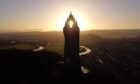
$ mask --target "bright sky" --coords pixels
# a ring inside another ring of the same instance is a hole
[[[27,31],[53,31],[62,30],[64,25],[65,21],[69,15],[70,11],[72,11],[75,18],[76,18],[81,29],[82,30],[102,29],[140,29],[140,0],[0,0],[0,32]]]

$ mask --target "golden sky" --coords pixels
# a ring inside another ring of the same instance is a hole
[[[65,22],[71,11],[78,22],[78,24],[81,30],[103,29],[140,29],[140,0],[0,0],[0,32],[7,32],[26,31],[61,31],[63,28]]]

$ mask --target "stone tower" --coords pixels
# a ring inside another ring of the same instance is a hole
[[[63,29],[64,37],[65,41],[64,44],[65,42],[64,47],[64,76],[66,80],[70,80],[69,79],[73,81],[81,81],[82,77],[82,73],[81,68],[79,56],[79,43],[80,39],[79,38],[80,34],[80,30],[78,26],[77,22],[73,16],[72,13],[71,13],[65,23],[65,25]]]

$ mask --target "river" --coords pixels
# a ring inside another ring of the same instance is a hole
[[[44,50],[46,48],[42,46],[38,46],[40,47],[34,49],[32,50],[36,52],[39,51]]]
[[[80,52],[79,55],[82,56],[80,55],[85,55],[89,54],[92,50],[89,48],[84,46],[80,46],[80,47],[85,49],[85,51],[84,52]]]
[[[89,54],[92,50],[89,48],[84,46],[80,46],[80,47],[85,49],[85,51],[84,52],[80,52],[79,54],[80,56]],[[32,50],[36,52],[39,51],[44,50],[46,48],[42,46],[38,46],[40,47],[34,49]]]
[[[85,46],[80,46],[80,48],[84,48],[86,50],[84,52],[80,52],[79,54],[80,56],[89,54],[89,52],[90,54],[92,50],[89,48]],[[89,73],[90,70],[86,68],[83,66],[81,66],[81,69],[84,74]],[[32,50],[36,52],[39,51],[44,50],[46,48],[42,46],[37,47],[39,48],[34,49]]]

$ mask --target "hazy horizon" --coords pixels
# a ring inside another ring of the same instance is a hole
[[[22,33],[26,32],[24,33],[29,32],[63,32],[59,30],[54,30],[46,31],[32,30],[29,31],[4,31],[0,32],[0,34],[5,33],[21,33],[24,32]],[[90,30],[82,30],[81,32],[95,31],[114,31],[117,30],[115,31],[120,30],[127,30],[125,31],[130,30],[140,30],[140,29],[92,29]]]

